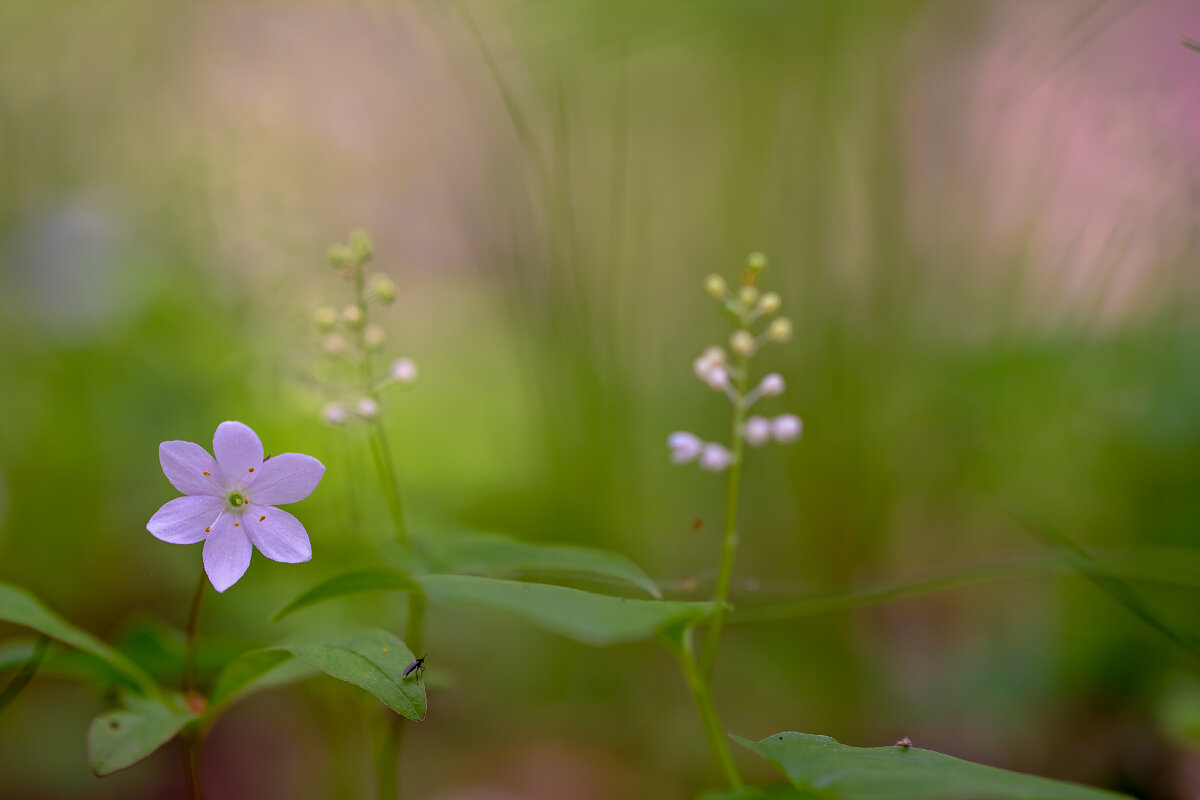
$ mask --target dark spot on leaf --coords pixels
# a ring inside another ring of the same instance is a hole
[[[777,736],[778,740],[782,741],[784,737],[781,735]]]
[[[113,730],[117,730],[120,726],[119,722],[115,720],[111,720],[109,723],[109,727]]]

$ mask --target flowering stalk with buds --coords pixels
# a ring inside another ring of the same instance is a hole
[[[369,320],[372,302],[390,306],[395,298],[397,286],[387,275],[375,274],[368,283],[364,269],[373,257],[373,244],[365,231],[357,230],[350,234],[348,243],[333,246],[330,250],[330,262],[354,286],[354,301],[339,313],[327,306],[317,309],[314,318],[319,332],[324,333],[323,349],[332,356],[349,359],[357,365],[356,399],[349,403],[333,402],[324,407],[323,416],[330,425],[342,425],[354,414],[367,425],[369,445],[398,540],[406,552],[411,550],[396,471],[381,415],[381,390],[390,385],[409,385],[417,378],[417,367],[408,357],[395,360],[384,375],[375,375],[374,356],[382,347],[385,337],[383,328]],[[407,720],[401,715],[391,715],[387,734],[378,751],[376,763],[377,797],[382,800],[399,797],[397,766]],[[405,637],[406,644],[414,653],[422,650],[425,597],[415,586],[410,592]]]
[[[766,264],[764,255],[751,254],[738,287],[732,291],[720,275],[710,275],[703,284],[706,292],[721,303],[724,312],[736,325],[729,339],[729,352],[718,346],[709,347],[693,363],[695,375],[711,389],[725,394],[732,406],[732,425],[729,445],[705,441],[693,433],[681,431],[670,434],[667,441],[673,463],[697,462],[704,470],[727,473],[726,511],[719,570],[714,595],[715,608],[698,658],[693,655],[689,637],[680,658],[716,758],[733,787],[741,785],[713,707],[710,687],[711,675],[727,611],[730,583],[738,538],[737,527],[741,472],[745,446],[759,447],[773,440],[784,444],[797,440],[802,432],[801,419],[789,413],[770,418],[747,414],[762,399],[780,396],[787,386],[780,373],[768,373],[751,389],[750,361],[764,345],[790,341],[793,326],[787,317],[777,317],[761,324],[781,309],[782,301],[776,292],[759,292],[758,279]]]

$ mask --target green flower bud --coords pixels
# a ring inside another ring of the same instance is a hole
[[[723,278],[719,275],[715,274],[711,274],[705,280],[703,285],[705,292],[714,298],[719,299],[723,297],[726,291],[726,284]]]
[[[758,272],[766,268],[767,264],[766,256],[760,252],[753,252],[748,257],[747,266],[750,271],[754,272]]]
[[[349,305],[342,311],[342,319],[347,328],[351,330],[358,330],[363,326],[364,322],[362,310],[356,305]]]
[[[758,290],[753,286],[743,286],[739,289],[738,298],[745,308],[752,308],[758,299]]]
[[[349,239],[349,251],[356,264],[361,265],[370,261],[373,255],[373,244],[369,236],[365,230],[357,229],[351,232]]]
[[[761,296],[758,303],[758,307],[761,313],[768,314],[773,313],[781,307],[781,299],[780,295],[774,292],[767,292]]]
[[[768,337],[771,341],[780,343],[789,341],[792,336],[793,330],[791,321],[787,318],[781,317],[772,321],[768,328]]]
[[[376,274],[372,280],[372,290],[376,298],[384,305],[389,305],[395,300],[397,286],[388,276],[381,274]]]
[[[331,265],[335,268],[343,268],[352,263],[353,257],[349,248],[344,245],[337,244],[330,247],[329,252],[329,258]]]
[[[323,306],[316,309],[313,317],[316,328],[321,333],[329,333],[335,328],[337,321],[337,315],[334,309]]]

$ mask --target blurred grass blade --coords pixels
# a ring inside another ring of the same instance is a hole
[[[35,675],[49,646],[50,638],[44,635],[37,640],[30,658],[24,662],[19,671],[0,694],[0,713],[4,710],[24,689]]]
[[[133,685],[148,695],[161,698],[164,692],[149,675],[126,657],[92,635],[75,627],[48,609],[29,592],[7,583],[0,581],[0,620],[31,628],[41,634],[104,660]]]
[[[787,775],[789,781],[807,797],[853,800],[958,800],[962,798],[986,798],[1000,800],[1115,800],[1123,795],[969,762],[921,748],[885,747],[861,748],[844,745],[827,736],[788,732],[774,735],[757,742],[733,736],[736,741],[766,759]]]
[[[1126,582],[1105,570],[1104,565],[1081,546],[1060,531],[1049,525],[1035,525],[1025,517],[1015,515],[1022,525],[1048,546],[1061,554],[1066,563],[1086,577],[1146,624],[1195,656],[1200,657],[1200,637],[1176,627],[1153,609],[1142,593]]]
[[[1200,52],[1200,42],[1198,42],[1189,38],[1184,38],[1181,42],[1182,45],[1190,49]]]
[[[351,594],[369,591],[389,590],[394,591],[410,591],[416,586],[408,574],[399,570],[381,567],[351,571],[324,581],[298,596],[273,616],[271,621],[276,621],[309,606]]]
[[[601,646],[653,637],[659,629],[682,620],[697,622],[710,615],[716,606],[709,602],[638,600],[599,594],[558,586],[461,575],[431,575],[414,577],[432,604],[467,605],[508,611],[541,628],[589,644]]]
[[[1013,578],[1042,575],[1051,576],[1070,575],[1080,571],[1078,567],[1058,556],[1040,556],[1012,563],[968,569],[943,575],[827,594],[796,600],[740,607],[730,614],[729,624],[747,624],[795,619],[856,610],[899,600]],[[1128,553],[1109,553],[1092,560],[1092,569],[1097,574],[1112,577],[1120,576],[1138,580],[1200,589],[1200,552],[1183,548],[1143,549]]]
[[[87,734],[88,759],[91,770],[98,776],[105,776],[130,766],[147,757],[172,738],[196,716],[184,709],[181,698],[174,698],[169,702],[163,699],[130,695],[124,698],[123,707],[101,714],[92,721]]]
[[[206,719],[209,725],[232,703],[249,693],[303,677],[314,669],[357,686],[369,692],[398,714],[413,720],[421,720],[425,716],[427,705],[424,683],[419,674],[404,676],[404,670],[416,659],[405,643],[394,635],[382,630],[366,630],[333,639],[327,642],[282,645],[244,653],[227,665],[214,684]]]
[[[800,790],[789,784],[779,784],[768,786],[744,786],[737,789],[728,789],[705,793],[696,800],[813,800],[814,795],[809,792]]]
[[[661,592],[653,580],[630,559],[622,554],[597,549],[564,545],[530,543],[502,534],[479,532],[472,532],[457,535],[432,537],[420,543],[435,572],[478,574],[496,577],[504,576],[517,577],[526,574],[537,574],[549,576],[568,576],[617,581],[643,590],[656,599],[661,598]]]

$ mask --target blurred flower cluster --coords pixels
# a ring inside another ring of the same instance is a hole
[[[366,266],[373,259],[374,247],[366,231],[356,230],[351,233],[347,243],[335,245],[329,251],[330,264],[354,285],[354,301],[339,311],[329,306],[318,307],[314,313],[314,324],[322,337],[321,348],[328,357],[348,361],[357,366],[357,379],[352,386],[340,392],[346,396],[326,404],[322,413],[326,423],[339,426],[353,415],[366,420],[374,420],[379,414],[378,391],[392,384],[410,385],[417,377],[417,366],[408,358],[395,359],[384,373],[375,374],[372,355],[382,350],[386,338],[384,329],[369,319],[372,304],[389,306],[396,297],[397,287],[392,279],[381,272],[366,276]]]
[[[705,292],[720,302],[723,312],[736,326],[728,341],[728,350],[719,346],[708,347],[692,364],[696,376],[712,390],[724,393],[734,406],[734,428],[731,448],[715,442],[706,442],[693,433],[682,431],[672,433],[667,439],[673,463],[697,462],[705,470],[722,471],[741,459],[741,442],[760,447],[772,440],[782,443],[794,442],[802,433],[802,421],[794,414],[784,414],[771,418],[756,415],[746,418],[746,412],[761,399],[783,395],[787,384],[780,374],[773,372],[764,376],[754,387],[750,388],[750,361],[764,345],[788,342],[793,334],[791,320],[781,316],[769,320],[782,306],[781,296],[774,292],[760,293],[757,285],[759,276],[766,266],[766,258],[760,253],[750,255],[739,286],[731,289],[720,275],[709,275],[704,282]]]

